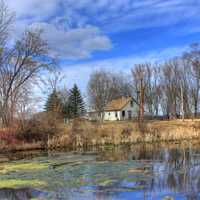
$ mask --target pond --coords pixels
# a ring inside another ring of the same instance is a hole
[[[0,199],[3,200],[58,200],[152,200],[160,200],[165,199],[184,200],[195,200],[200,199],[200,145],[196,143],[184,143],[178,144],[159,144],[149,145],[145,144],[115,147],[110,146],[84,151],[80,150],[71,152],[64,151],[56,152],[26,152],[14,154],[0,154]]]

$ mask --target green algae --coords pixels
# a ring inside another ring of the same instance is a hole
[[[43,170],[48,168],[48,165],[43,163],[13,163],[11,164],[7,164],[0,166],[0,174],[5,174],[13,172],[26,171],[32,171],[39,170]]]
[[[0,183],[0,188],[10,188],[15,189],[25,187],[39,188],[44,187],[48,184],[47,183],[43,181],[37,180],[27,180],[13,179],[9,179],[7,180],[1,180]]]
[[[117,180],[105,180],[99,183],[100,186],[104,186],[104,187],[112,184]]]

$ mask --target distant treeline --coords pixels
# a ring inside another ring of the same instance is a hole
[[[200,47],[197,43],[191,45],[189,50],[179,57],[174,58],[160,63],[152,63],[136,64],[132,69],[130,74],[128,75],[122,73],[110,72],[103,70],[96,71],[91,76],[88,85],[88,96],[90,101],[90,105],[97,110],[102,111],[107,103],[111,100],[123,96],[133,96],[140,104],[141,90],[142,88],[144,92],[144,103],[145,111],[152,116],[157,116],[161,115],[167,118],[177,118],[181,116],[188,117],[192,116],[196,117],[198,116],[200,83]]]
[[[105,70],[94,71],[91,75],[89,80],[86,94],[82,96],[77,85],[70,91],[66,90],[67,85],[64,82],[64,78],[58,70],[57,65],[57,59],[53,58],[49,51],[48,44],[41,35],[42,30],[35,29],[27,30],[15,41],[10,32],[12,26],[15,21],[14,16],[7,8],[3,0],[0,4],[0,28],[1,32],[0,37],[0,124],[3,128],[16,126],[31,118],[42,106],[38,109],[40,101],[44,102],[43,96],[48,96],[45,109],[48,112],[53,112],[53,115],[60,114],[66,118],[76,118],[83,115],[87,109],[94,110],[98,112],[102,112],[109,101],[124,96],[126,97],[131,96],[141,105],[141,98],[146,112],[151,116],[159,116],[159,115],[176,118],[181,116],[188,117],[192,116],[197,117],[199,109],[200,71],[200,46],[196,44],[191,45],[187,52],[180,56],[160,63],[141,63],[134,66],[129,74],[121,72],[116,72]],[[33,90],[37,87],[42,88],[43,94],[38,99],[38,90]],[[55,104],[51,100],[57,98]],[[63,105],[60,107],[59,102]]]

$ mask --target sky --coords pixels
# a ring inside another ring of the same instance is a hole
[[[25,28],[30,27],[38,27],[44,29],[43,36],[49,44],[51,53],[59,58],[61,68],[66,77],[66,87],[70,88],[74,83],[78,84],[82,91],[86,92],[87,82],[92,72],[101,68],[115,71],[130,72],[130,70],[136,63],[153,62],[165,60],[179,55],[186,50],[191,43],[196,42],[200,42],[200,0],[5,0],[6,3],[11,11],[15,12],[16,18],[16,23],[13,30],[14,36],[19,37]]]

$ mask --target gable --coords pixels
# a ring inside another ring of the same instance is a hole
[[[121,110],[129,104],[130,104],[131,100],[132,101],[135,103],[134,99],[131,97],[127,98],[123,97],[122,98],[116,99],[108,103],[105,109],[105,111],[109,112],[110,111],[119,111]]]

